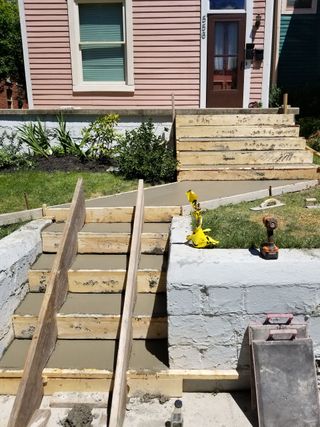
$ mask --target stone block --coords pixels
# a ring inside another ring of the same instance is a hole
[[[235,288],[225,287],[209,286],[203,285],[200,290],[202,295],[202,313],[206,315],[211,315],[228,314],[232,313],[236,314],[240,314],[244,313],[244,289],[241,287]]]
[[[178,286],[171,286],[167,290],[167,310],[169,315],[175,316],[200,314],[201,312],[201,308],[200,287],[194,286],[191,288],[186,287],[177,285]]]
[[[201,354],[200,350],[198,346],[186,345],[179,345],[175,346],[169,346],[169,359],[170,369],[201,369]]]

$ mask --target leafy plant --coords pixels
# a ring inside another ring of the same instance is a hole
[[[53,135],[57,140],[61,148],[63,154],[65,155],[69,154],[79,156],[77,157],[83,158],[84,154],[81,149],[81,144],[77,144],[70,135],[70,131],[67,131],[66,124],[62,112],[57,117],[58,127],[53,130]],[[54,152],[56,150],[53,148]]]
[[[164,138],[156,135],[154,131],[154,124],[150,119],[141,124],[139,128],[126,132],[125,137],[119,140],[117,148],[117,155],[116,159],[119,170],[119,172],[127,178],[142,178],[149,182],[154,183],[162,181],[168,181],[173,180],[175,176],[177,163],[172,150],[168,148],[168,143]]]
[[[276,85],[272,85],[270,90],[269,97],[269,107],[272,108],[276,108],[281,106],[282,104],[282,92],[281,88],[277,87]]]
[[[115,114],[110,114],[99,118],[82,130],[82,139],[81,146],[87,147],[85,153],[88,158],[97,159],[104,162],[107,162],[111,160],[113,156],[113,151],[115,142],[119,137],[119,136],[115,128],[119,120],[119,115]]]
[[[308,146],[309,146],[313,149],[319,152],[320,152],[320,130],[318,130],[310,136],[310,137],[307,141]]]
[[[301,136],[308,138],[313,134],[318,131],[320,130],[320,117],[304,117],[299,119],[298,123],[300,127],[300,132]]]
[[[36,123],[27,123],[22,126],[18,128],[18,136],[21,142],[25,144],[30,149],[31,149],[33,154],[42,156],[47,157],[52,153],[52,151],[49,137],[50,135],[49,131],[46,128],[38,119]]]
[[[0,137],[0,169],[12,168],[19,169],[23,167],[32,167],[33,163],[27,154],[21,151],[21,144],[16,141],[16,133],[13,132],[10,134],[6,132],[3,132]]]

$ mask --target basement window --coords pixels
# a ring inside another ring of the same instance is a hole
[[[282,13],[285,14],[315,14],[317,11],[317,0],[282,0]]]
[[[133,59],[132,36],[132,7],[131,0],[118,1],[100,0],[68,0],[72,64],[73,90],[77,92],[133,92]]]

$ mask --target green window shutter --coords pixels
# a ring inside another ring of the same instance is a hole
[[[113,82],[125,80],[125,52],[123,26],[122,3],[97,3],[95,4],[79,4],[80,38],[80,46],[82,57],[83,81],[91,82],[98,81],[98,82],[109,81]]]

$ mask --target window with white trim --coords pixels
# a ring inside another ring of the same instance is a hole
[[[285,14],[315,14],[317,11],[317,0],[282,0],[282,13]]]
[[[132,41],[132,25],[131,0],[68,0],[72,64],[73,86],[74,91],[107,91],[114,92],[133,91],[133,64]]]

